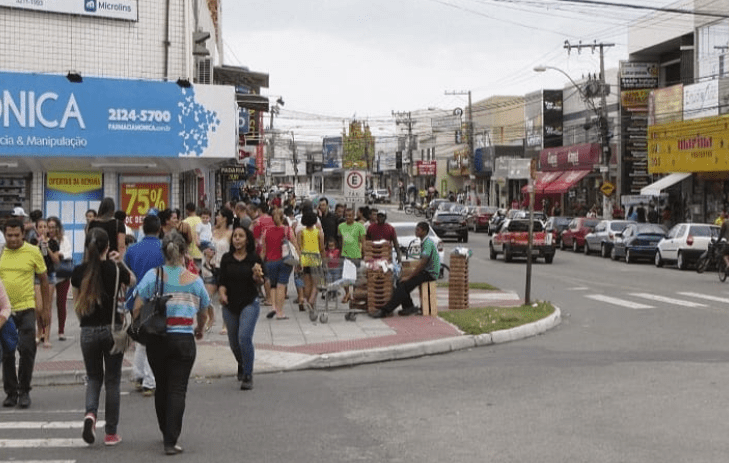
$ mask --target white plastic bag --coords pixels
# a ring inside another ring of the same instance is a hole
[[[357,270],[355,264],[348,259],[345,259],[344,262],[342,274],[342,280],[346,280],[351,282],[355,282],[357,278]]]

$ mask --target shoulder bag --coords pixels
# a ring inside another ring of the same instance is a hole
[[[291,266],[299,265],[299,256],[297,252],[294,244],[285,236],[282,242],[282,257],[284,264]],[[287,235],[291,234],[290,233],[290,228],[287,227]]]
[[[123,354],[131,344],[132,339],[127,331],[131,325],[131,316],[126,309],[124,298],[120,296],[121,288],[120,281],[120,271],[118,265],[115,265],[116,271],[116,275],[115,290],[112,308],[112,317],[111,330],[114,341],[114,344],[111,350],[111,354]],[[116,324],[117,313],[122,319],[121,325]]]
[[[0,343],[2,350],[6,354],[10,352],[14,352],[17,347],[19,336],[14,320],[11,316],[7,320],[0,330]]]
[[[128,331],[133,340],[145,345],[153,337],[161,337],[166,336],[167,325],[166,314],[166,303],[171,299],[172,295],[164,295],[164,283],[163,278],[164,272],[161,266],[156,269],[155,291],[153,295],[149,300],[145,301],[140,310],[138,317],[134,319]]]

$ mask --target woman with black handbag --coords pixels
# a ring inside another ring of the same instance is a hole
[[[178,231],[171,231],[164,236],[162,243],[162,250],[165,260],[162,276],[162,294],[172,296],[166,304],[166,318],[167,328],[165,336],[150,336],[147,342],[147,356],[156,380],[155,405],[159,428],[163,435],[164,449],[165,454],[172,455],[183,452],[182,447],[178,445],[178,439],[181,433],[189,378],[196,355],[195,338],[202,339],[210,299],[201,278],[184,267],[184,257],[189,245]],[[145,300],[153,299],[156,291],[157,269],[150,269],[136,287],[137,295],[134,308],[134,318],[138,317]]]
[[[117,324],[121,324],[121,317],[116,311],[116,297],[120,284],[131,285],[135,284],[135,277],[124,263],[120,254],[115,251],[109,252],[109,236],[106,231],[100,228],[93,228],[86,234],[84,259],[83,263],[74,268],[71,278],[76,313],[80,319],[81,333],[80,343],[87,377],[85,413],[82,436],[86,443],[91,444],[95,442],[95,429],[102,381],[106,391],[105,403],[106,435],[103,443],[109,447],[121,443],[121,438],[117,432],[120,404],[120,385],[123,353],[111,354],[114,343],[111,327],[113,316]]]
[[[73,270],[72,248],[70,240],[66,239],[64,233],[63,225],[58,217],[53,216],[48,218],[49,254],[53,260],[56,276],[56,281],[55,285],[51,287],[51,300],[55,296],[58,321],[58,339],[62,341],[66,340],[65,333],[65,326],[67,314],[67,299],[70,286],[70,277]],[[50,326],[51,320],[49,317],[49,323],[48,330],[50,333]]]

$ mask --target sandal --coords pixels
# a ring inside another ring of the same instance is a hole
[[[266,314],[266,318],[268,319],[272,319],[276,314],[276,312],[275,310],[271,310]]]
[[[289,317],[285,315],[281,317],[275,317],[276,320],[288,320],[289,318]]]

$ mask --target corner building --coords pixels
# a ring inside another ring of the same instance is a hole
[[[238,105],[236,101],[236,84],[245,80],[246,70],[215,66],[222,61],[219,1],[191,0],[131,0],[23,3],[9,0],[0,0],[0,125],[0,218],[19,205],[27,211],[41,209],[44,217],[59,216],[73,245],[76,260],[83,251],[84,211],[97,208],[102,197],[113,197],[118,207],[127,213],[127,225],[138,229],[149,208],[182,208],[186,202],[214,208],[216,168],[238,158]],[[226,85],[213,85],[215,69],[226,68]]]

